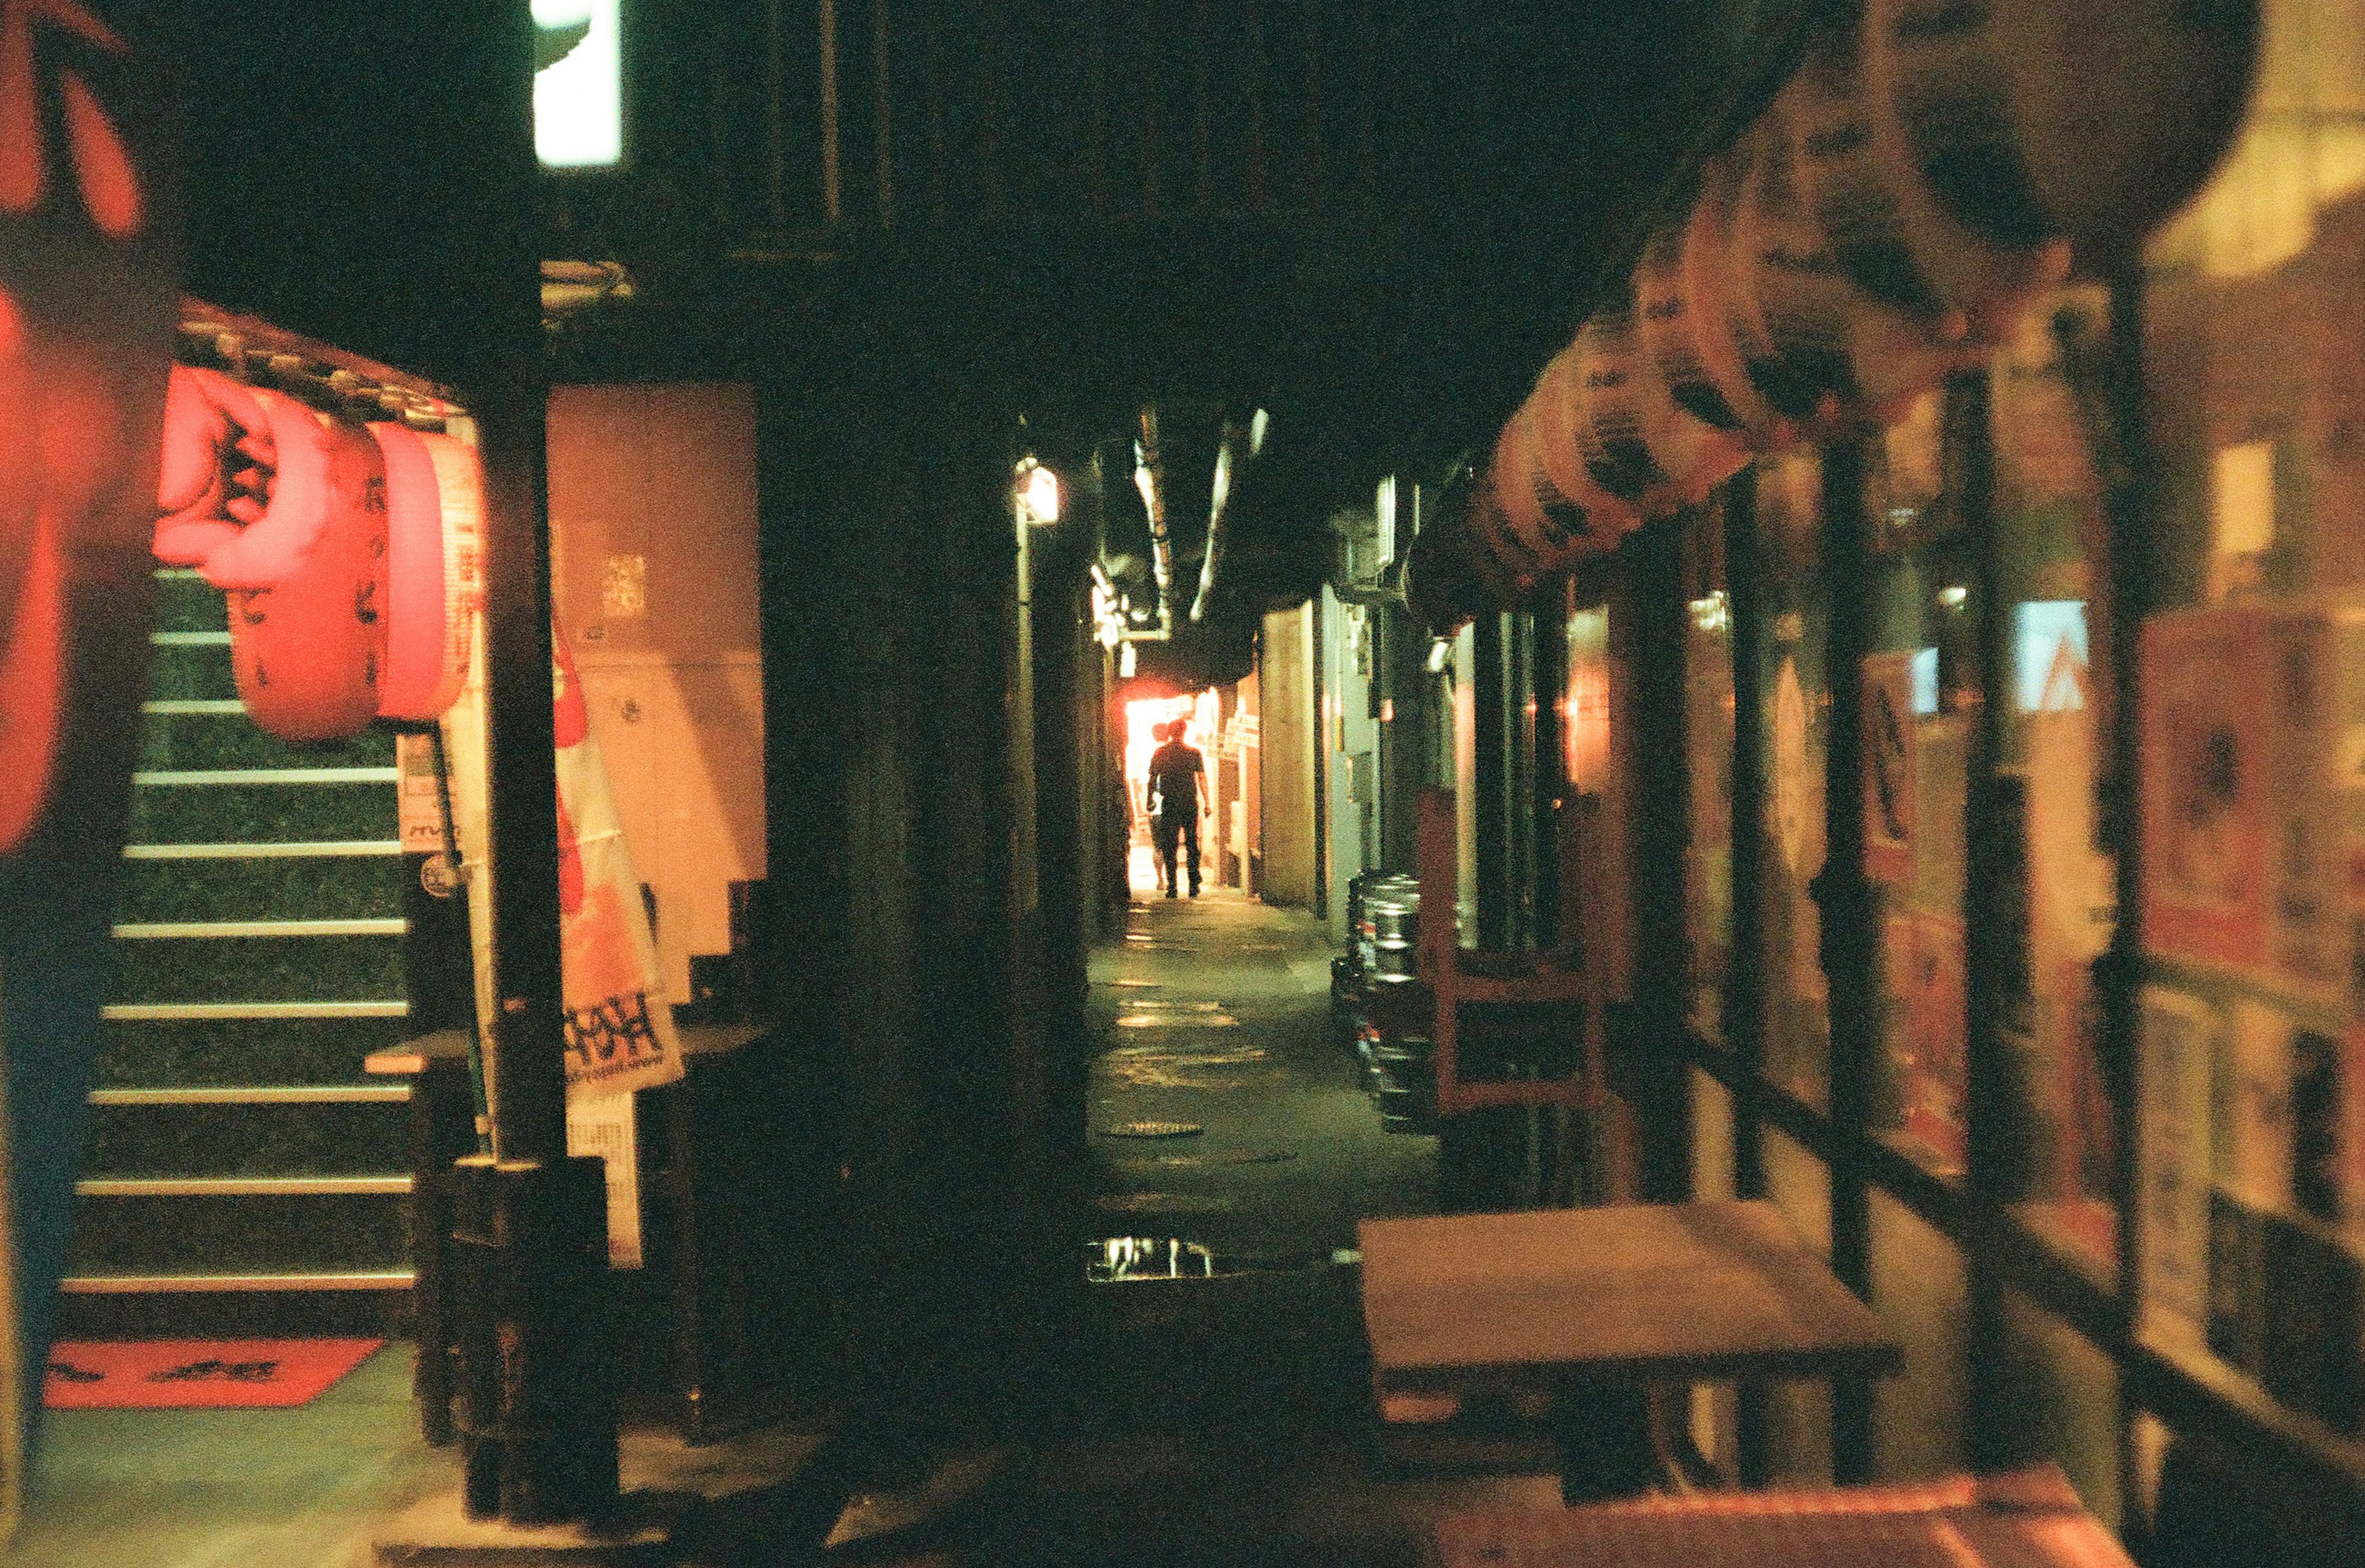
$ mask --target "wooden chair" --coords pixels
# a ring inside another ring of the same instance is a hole
[[[1418,975],[1433,997],[1432,1044],[1439,1116],[1446,1117],[1490,1107],[1569,1105],[1599,1115],[1607,1104],[1600,964],[1581,936],[1584,913],[1596,895],[1597,858],[1591,813],[1583,802],[1563,813],[1561,840],[1561,943],[1549,952],[1508,952],[1464,949],[1460,946],[1456,917],[1458,885],[1455,799],[1452,791],[1429,790],[1419,798],[1416,872],[1423,906],[1416,952]],[[1582,1062],[1578,1072],[1563,1078],[1468,1079],[1462,1072],[1460,1010],[1464,1003],[1575,1004],[1583,1009]]]

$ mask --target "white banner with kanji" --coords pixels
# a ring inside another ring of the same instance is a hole
[[[580,682],[561,628],[553,622],[554,696],[563,981],[567,1083],[570,1101],[663,1085],[683,1077],[682,1051],[663,994],[654,939],[637,874],[618,816]]]

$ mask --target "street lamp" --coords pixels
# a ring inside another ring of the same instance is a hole
[[[1039,525],[1055,524],[1060,516],[1061,488],[1056,472],[1029,456],[1017,465],[1015,487],[1018,506],[1024,521]]]

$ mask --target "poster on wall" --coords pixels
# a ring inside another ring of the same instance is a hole
[[[2269,682],[2262,695],[2269,721],[2269,967],[2279,991],[2327,1006],[2342,1003],[2351,984],[2349,906],[2359,880],[2353,864],[2359,843],[2353,830],[2365,799],[2365,717],[2354,711],[2365,675],[2365,616],[2354,611],[2311,609],[2274,613],[2267,623]]]
[[[2172,1339],[2199,1340],[2207,1323],[2210,1295],[2211,1083],[2216,1022],[2213,1010],[2197,996],[2156,986],[2144,989],[2139,1001],[2144,1067],[2138,1112],[2137,1190],[2139,1288],[2148,1327]]]
[[[1911,1055],[1903,1129],[1910,1139],[1933,1155],[1943,1170],[1961,1170],[1967,1156],[1965,1103],[1967,1080],[1967,980],[1965,927],[1961,920],[1919,912],[1910,917],[1911,966],[1905,998]]]
[[[2218,1183],[2253,1209],[2274,1213],[2292,1203],[2294,1147],[2292,1094],[2294,1076],[2292,1023],[2281,1010],[2246,997],[2234,1004],[2216,1075],[2217,1130],[2222,1142],[2214,1163]]]
[[[2268,954],[2268,717],[2259,697],[2267,683],[2265,612],[2245,606],[2168,611],[2144,625],[2140,753],[2145,760],[2140,794],[2145,895],[2142,927],[2146,949],[2164,958],[2247,972],[2261,969]]]
[[[1863,728],[1864,851],[1866,874],[1877,881],[1900,886],[1911,880],[1913,867],[1913,825],[1917,810],[1916,745],[1911,652],[1868,655],[1863,663]]]

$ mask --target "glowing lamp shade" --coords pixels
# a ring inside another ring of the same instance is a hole
[[[1026,481],[1025,498],[1032,521],[1046,524],[1057,522],[1060,514],[1060,487],[1056,474],[1049,468],[1037,465],[1031,470]]]
[[[319,422],[289,400],[258,390],[254,396],[291,406],[271,410],[283,457],[282,478],[273,509],[286,504],[287,448],[299,447],[308,480],[317,480],[311,546],[268,587],[232,588],[228,597],[233,679],[250,717],[263,730],[291,743],[349,738],[376,717],[387,644],[385,619],[387,532],[384,465],[378,445],[358,426]]]
[[[382,454],[387,477],[386,651],[378,700],[379,717],[419,722],[437,718],[456,700],[468,671],[473,620],[482,602],[482,481],[476,449],[447,434],[417,431],[392,422],[367,426]]]

